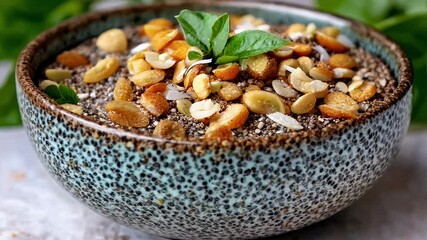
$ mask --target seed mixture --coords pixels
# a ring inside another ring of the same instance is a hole
[[[377,57],[360,48],[334,27],[319,28],[313,24],[294,23],[288,26],[272,26],[252,15],[230,17],[230,37],[245,31],[254,30],[270,32],[291,42],[274,50],[222,64],[215,64],[214,59],[204,59],[202,50],[188,44],[181,29],[170,20],[158,18],[140,26],[128,26],[121,29],[110,29],[102,34],[58,55],[55,62],[48,65],[39,79],[39,88],[46,90],[53,86],[60,86],[58,96],[62,96],[61,83],[77,92],[78,102],[58,102],[66,109],[106,126],[125,129],[132,132],[179,140],[189,137],[198,137],[208,140],[271,136],[286,132],[322,128],[344,120],[357,118],[370,111],[373,106],[382,102],[395,87],[395,82],[387,66]]]

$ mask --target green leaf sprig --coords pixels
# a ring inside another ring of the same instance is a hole
[[[273,34],[268,32],[257,30],[250,30],[244,31],[229,38],[230,24],[229,15],[225,13],[219,16],[210,13],[197,11],[182,10],[176,18],[183,31],[186,40],[189,45],[199,48],[203,53],[203,58],[216,58],[216,64],[223,64],[236,61],[258,55],[282,47],[290,42]],[[196,59],[202,57],[192,53],[189,57]]]
[[[45,88],[45,93],[56,102],[59,104],[64,104],[68,103],[73,104],[77,104],[79,100],[79,99],[75,91],[66,85],[62,84],[58,84],[60,85],[51,85]]]

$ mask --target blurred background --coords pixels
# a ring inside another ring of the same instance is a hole
[[[20,52],[31,39],[44,30],[68,18],[82,14],[93,9],[112,7],[129,4],[163,2],[162,0],[79,0],[43,0],[43,5],[39,1],[29,0],[17,0],[9,1],[0,1],[0,127],[11,126],[19,126],[21,122],[16,98],[13,67]],[[336,13],[360,20],[377,28],[401,45],[412,61],[415,75],[414,100],[412,119],[413,123],[422,124],[427,123],[427,94],[421,92],[427,90],[427,46],[426,42],[427,36],[427,0],[305,0],[301,1],[288,1],[313,6],[319,9]]]

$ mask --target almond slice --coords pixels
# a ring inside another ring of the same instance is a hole
[[[365,81],[363,81],[361,85],[358,87],[349,92],[350,96],[355,100],[358,102],[362,102],[368,100],[373,97],[376,93],[377,89],[375,85],[367,82]]]
[[[141,96],[140,101],[141,105],[146,109],[153,115],[157,117],[167,114],[169,111],[169,104],[163,95],[151,92],[144,92]]]
[[[106,112],[110,119],[112,121],[120,125],[127,127],[144,127],[148,126],[149,122],[148,118],[134,103],[120,100],[113,100],[115,101],[108,102],[105,107]]]
[[[103,81],[115,73],[118,69],[120,65],[120,62],[118,58],[114,57],[108,57],[104,59],[99,61],[96,65],[88,70],[85,74],[83,80],[86,83],[97,83]]]
[[[334,38],[327,35],[319,31],[318,31],[315,36],[316,41],[325,48],[337,53],[342,53],[347,51],[348,49],[349,48]]]
[[[247,108],[242,104],[230,104],[224,111],[220,113],[218,118],[217,118],[210,124],[213,125],[221,125],[225,126],[230,129],[233,129],[242,127],[245,123],[249,116],[249,112]]]
[[[287,98],[293,98],[297,96],[298,94],[296,91],[289,86],[283,82],[279,80],[273,80],[272,82],[272,86],[276,93],[281,96]]]
[[[161,81],[165,78],[165,73],[163,70],[155,69],[154,70],[150,70],[142,72],[136,75],[135,75],[130,79],[135,85],[143,87],[147,87],[152,85]]]
[[[269,114],[266,116],[269,118],[273,121],[284,126],[289,129],[296,130],[300,130],[304,128],[298,121],[290,116],[284,114],[280,112],[277,112]]]
[[[291,111],[296,114],[304,114],[310,112],[314,107],[316,103],[317,98],[315,93],[308,93],[298,98],[291,106]]]
[[[239,64],[235,63],[226,63],[228,64],[223,64],[218,66],[217,68],[213,70],[213,74],[218,78],[221,80],[227,81],[235,79],[238,75],[240,71],[240,67]]]

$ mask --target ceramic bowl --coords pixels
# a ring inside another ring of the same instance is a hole
[[[411,68],[408,60],[397,45],[376,31],[360,23],[328,14],[272,2],[259,3],[238,1],[187,3],[151,6],[139,6],[106,12],[97,12],[70,20],[41,34],[24,49],[17,66],[17,90],[23,122],[40,159],[53,177],[72,195],[97,212],[124,225],[160,236],[182,239],[217,239],[254,238],[275,235],[298,229],[331,216],[346,207],[365,193],[383,173],[397,152],[408,127],[411,103]],[[58,107],[39,90],[34,83],[34,77],[45,64],[60,52],[102,32],[107,29],[132,24],[140,24],[152,18],[163,17],[172,18],[183,8],[242,14],[253,14],[273,24],[300,22],[306,23],[313,22],[319,26],[335,25],[360,46],[380,57],[387,63],[398,82],[398,88],[389,95],[384,105],[376,107],[372,114],[367,114],[355,120],[348,120],[334,126],[321,129],[283,134],[272,137],[236,140],[227,144],[209,143],[192,139],[185,141],[175,141],[153,138],[103,126]]]

